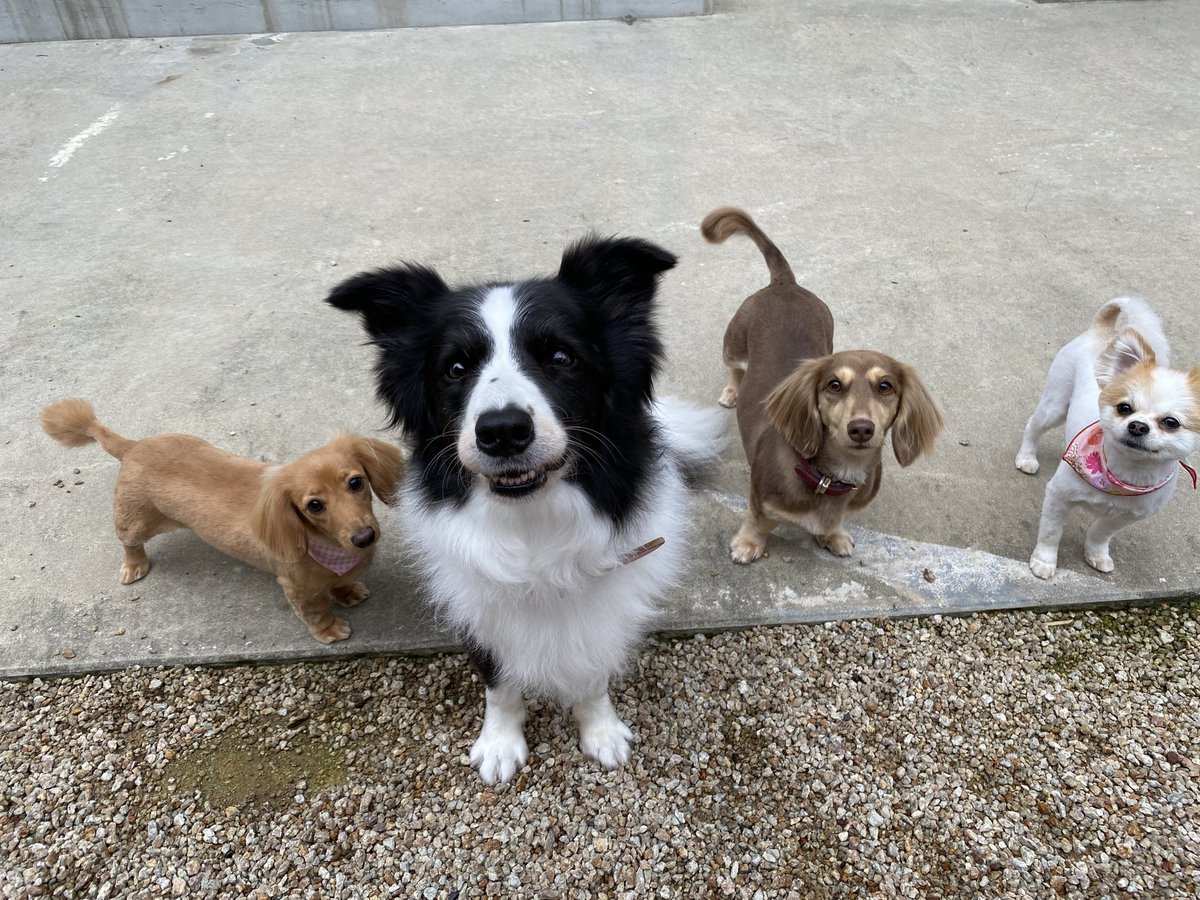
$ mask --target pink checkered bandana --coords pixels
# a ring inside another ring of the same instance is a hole
[[[1174,472],[1162,481],[1150,486],[1127,485],[1108,469],[1105,458],[1101,423],[1097,421],[1081,430],[1070,443],[1061,458],[1070,465],[1079,476],[1096,489],[1109,494],[1127,496],[1144,495],[1158,490],[1168,484],[1175,476]],[[1197,472],[1181,460],[1181,465],[1191,477],[1193,489],[1197,487]]]
[[[308,555],[323,567],[339,575],[344,575],[360,563],[363,558],[363,551],[348,551],[340,546],[315,537],[310,537],[308,544]]]

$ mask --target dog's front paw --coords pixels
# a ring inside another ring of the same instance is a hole
[[[737,402],[738,392],[736,389],[730,386],[726,386],[718,400],[718,404],[725,408],[734,408]]]
[[[333,588],[331,592],[335,600],[340,604],[347,607],[352,607],[366,600],[370,595],[369,589],[361,582],[357,582],[348,586]]]
[[[1045,560],[1034,554],[1030,559],[1029,565],[1031,570],[1035,576],[1041,579],[1048,579],[1052,578],[1056,570],[1056,559],[1050,560]]]
[[[579,747],[586,756],[596,761],[604,768],[611,771],[628,762],[631,754],[632,731],[615,716],[605,721],[591,724],[581,730]]]
[[[480,776],[485,783],[489,785],[510,781],[517,771],[524,766],[528,758],[528,748],[526,740],[520,732],[504,731],[493,729],[482,732],[472,747],[469,756],[470,764],[479,771]]]
[[[846,530],[839,530],[828,534],[815,536],[816,543],[834,555],[840,557],[849,557],[854,547],[854,540]]]
[[[1114,562],[1111,556],[1106,553],[1102,554],[1093,552],[1085,552],[1085,560],[1092,568],[1102,573],[1111,573],[1114,569]]]
[[[151,565],[148,559],[144,562],[133,564],[126,562],[121,565],[118,579],[121,584],[127,585],[135,582],[145,577],[149,572]]]
[[[351,634],[351,627],[347,621],[339,617],[334,616],[331,622],[322,626],[309,625],[309,629],[312,636],[322,643],[327,644],[337,641],[347,639]]]
[[[1017,469],[1027,474],[1033,475],[1039,471],[1040,465],[1036,455],[1023,452],[1019,452],[1015,461],[1015,465]]]
[[[762,557],[768,556],[765,541],[758,543],[748,539],[739,534],[730,541],[730,555],[733,562],[740,564],[748,564]]]

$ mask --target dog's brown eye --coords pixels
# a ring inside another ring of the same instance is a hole
[[[1178,429],[1180,426],[1180,422],[1173,417],[1165,417],[1160,424],[1165,430],[1172,431]]]
[[[885,394],[890,393],[893,389],[892,382],[884,380],[879,382],[877,388],[879,392]]]
[[[467,368],[461,361],[454,361],[449,364],[446,371],[447,377],[455,381],[460,380],[467,375]]]
[[[575,361],[574,357],[568,352],[562,349],[558,349],[551,355],[550,364],[556,367],[563,368],[569,368],[574,365]]]
[[[313,498],[306,503],[306,508],[309,512],[314,514],[322,512],[326,506],[320,499]]]
[[[1118,413],[1122,415],[1128,415],[1132,413],[1133,409],[1132,405],[1127,402],[1119,403],[1116,408]]]
[[[837,379],[832,379],[827,386],[830,391],[835,393],[839,393],[842,389],[842,383]]]
[[[364,485],[364,479],[360,476],[352,476],[347,483],[350,491],[355,492],[361,491]]]

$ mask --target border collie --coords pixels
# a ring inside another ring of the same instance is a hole
[[[614,711],[607,691],[655,620],[655,602],[676,583],[683,567],[690,522],[684,473],[715,462],[724,444],[721,412],[653,398],[653,382],[664,355],[652,311],[658,277],[677,262],[671,253],[639,239],[589,237],[566,249],[555,277],[451,288],[429,267],[404,265],[359,274],[332,290],[328,303],[359,314],[377,352],[377,390],[411,445],[412,460],[402,496],[410,542],[428,577],[431,599],[442,620],[458,633],[487,690],[483,725],[469,757],[487,784],[508,781],[529,757],[523,731],[525,694],[547,696],[573,711],[584,753],[610,770],[629,760],[632,733]]]

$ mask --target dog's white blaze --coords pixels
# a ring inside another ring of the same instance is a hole
[[[478,314],[491,339],[492,353],[480,372],[466,407],[463,428],[458,441],[459,456],[468,469],[475,471],[488,471],[488,462],[475,446],[474,426],[480,415],[514,405],[528,412],[534,420],[535,439],[526,456],[537,466],[558,462],[566,450],[567,436],[554,415],[547,399],[536,383],[521,370],[513,346],[513,333],[518,324],[518,303],[511,285],[490,288],[478,310]]]

